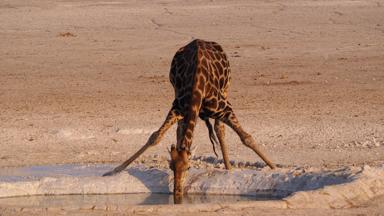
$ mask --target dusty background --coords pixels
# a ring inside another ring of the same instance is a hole
[[[365,164],[376,165],[384,162],[384,2],[380,0],[357,0],[229,1],[94,1],[1,0],[0,8],[0,167],[28,165],[65,163],[122,162],[144,144],[150,133],[159,127],[170,107],[173,99],[173,90],[168,80],[170,62],[177,49],[195,38],[210,40],[220,43],[228,54],[232,69],[232,84],[229,97],[242,124],[265,149],[275,163],[288,166],[334,167]],[[231,159],[255,162],[259,158],[242,145],[234,133],[227,128],[227,139]],[[197,155],[212,156],[212,150],[204,124],[200,122],[195,133],[194,145],[199,145]],[[175,142],[174,126],[159,146],[150,149],[145,155],[167,156],[166,147]]]

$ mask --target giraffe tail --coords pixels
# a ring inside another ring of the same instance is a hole
[[[209,134],[209,138],[213,148],[214,153],[218,159],[218,157],[219,157],[216,151],[216,146],[218,145],[218,141],[215,133],[213,129],[212,125],[209,120],[208,118],[203,120],[205,121],[205,122],[208,129]]]

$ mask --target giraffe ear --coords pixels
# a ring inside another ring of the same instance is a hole
[[[172,144],[170,152],[169,150],[167,151],[169,151],[171,156],[171,160],[176,160],[178,156],[178,154],[176,148],[174,144]]]
[[[168,146],[167,149],[167,150],[169,154],[171,154],[171,150]],[[171,148],[174,148],[175,145],[173,144],[172,143]]]
[[[183,162],[188,164],[190,157],[190,152],[186,150],[183,150],[179,152],[180,156],[183,161]]]

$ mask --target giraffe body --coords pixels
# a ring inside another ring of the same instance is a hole
[[[174,174],[174,186],[175,202],[180,202],[180,197],[184,192],[183,185],[187,175],[189,167],[189,159],[191,155],[191,149],[193,134],[197,119],[199,117],[204,120],[208,128],[210,139],[213,145],[219,141],[226,169],[232,169],[229,161],[227,148],[224,139],[225,135],[224,124],[233,129],[239,136],[243,144],[251,149],[263,159],[270,168],[275,168],[275,166],[260,150],[251,135],[244,131],[239,123],[227,98],[228,88],[231,80],[229,63],[226,55],[220,45],[214,42],[210,42],[196,39],[177,51],[171,63],[170,76],[170,82],[172,83],[175,93],[175,98],[173,102],[172,107],[161,127],[150,136],[146,144],[125,162],[112,171],[103,175],[112,175],[121,171],[143,153],[150,147],[158,144],[166,131],[177,122],[177,142],[176,146],[172,145],[170,152],[171,159],[170,166]],[[215,119],[213,130],[209,119]]]
[[[209,122],[208,118],[219,119],[223,119],[226,113],[230,113],[232,110],[231,106],[227,99],[227,91],[231,80],[229,63],[226,55],[220,45],[214,42],[208,42],[201,40],[194,40],[187,45],[179,49],[176,53],[172,61],[170,73],[170,79],[175,91],[175,98],[172,108],[183,116],[185,128],[183,128],[183,140],[180,141],[176,149],[185,148],[189,149],[191,146],[194,127],[196,123],[197,116],[204,120]]]

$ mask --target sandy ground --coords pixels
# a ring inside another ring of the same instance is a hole
[[[0,167],[45,164],[108,162],[121,162],[144,144],[150,133],[159,127],[170,107],[174,93],[168,79],[170,62],[176,50],[194,38],[212,40],[220,43],[228,54],[232,69],[232,84],[229,97],[242,124],[262,146],[275,163],[286,166],[337,167],[367,164],[378,165],[384,162],[384,2],[379,0],[349,0],[237,1],[95,1],[1,0],[0,8]],[[240,143],[235,134],[228,129],[227,136],[231,159],[255,162],[260,159]],[[199,146],[197,155],[213,156],[205,125],[199,122],[193,144]],[[146,155],[167,156],[166,147],[175,142],[175,128],[172,128],[160,145],[149,150]]]

